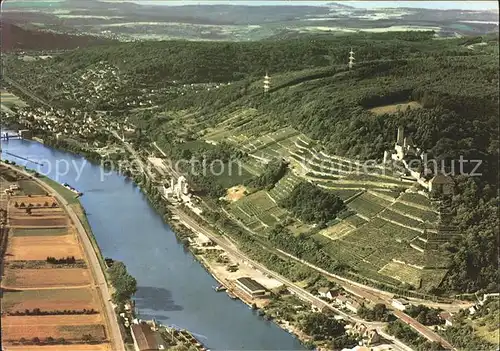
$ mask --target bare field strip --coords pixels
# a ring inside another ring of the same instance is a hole
[[[2,286],[14,289],[59,287],[62,288],[72,286],[82,286],[91,284],[91,279],[88,270],[83,268],[56,268],[52,269],[48,269],[7,269],[5,273],[4,279]]]
[[[58,315],[36,316],[8,316],[4,317],[2,325],[3,327],[12,326],[10,327],[28,325],[50,326],[54,326],[73,325],[73,326],[80,325],[89,325],[98,324],[102,322],[102,317],[98,314],[89,314],[87,315]]]
[[[61,208],[53,207],[34,206],[32,207],[16,207],[9,209],[10,216],[15,217],[33,217],[38,216],[57,217],[61,217],[66,215],[64,211]],[[27,214],[27,208],[31,208],[30,209],[31,214]]]
[[[375,107],[368,110],[376,115],[391,114],[393,114],[401,111],[402,112],[406,111],[408,109],[418,109],[423,107],[421,104],[415,101],[411,101],[409,102]]]
[[[79,244],[75,236],[71,235],[65,235],[63,236],[14,236],[9,239],[7,250],[5,256],[5,261],[22,260],[45,260],[49,256],[60,258],[69,256],[73,256],[77,259],[83,259],[83,254]]]
[[[318,233],[325,236],[332,240],[340,239],[341,238],[348,234],[356,228],[345,221],[341,221],[341,222],[329,227],[322,230]]]
[[[83,320],[76,325],[72,325],[65,321],[66,316],[53,316],[56,317],[60,317],[61,322],[57,323],[57,320],[54,320],[55,324],[40,324],[45,316],[25,317],[12,317],[14,318],[25,318],[24,323],[33,323],[31,324],[23,324],[9,325],[8,321],[11,317],[6,317],[2,323],[2,334],[4,340],[8,340],[17,341],[22,338],[30,339],[35,336],[41,338],[53,337],[54,338],[63,338],[67,340],[81,340],[84,334],[91,334],[95,340],[106,340],[106,335],[104,326],[100,324],[86,324],[82,323],[87,316],[87,315],[74,316],[79,317]],[[25,320],[29,318],[32,321]]]
[[[383,274],[398,280],[402,282],[410,284],[418,288],[420,285],[420,279],[423,271],[406,265],[395,262],[389,262],[379,270],[379,274]]]
[[[23,311],[27,309],[31,310],[37,308],[43,311],[66,310],[75,310],[92,309],[99,310],[96,293],[89,288],[79,288],[77,289],[58,289],[36,290],[30,290],[4,291],[2,302],[2,310],[8,312]]]
[[[85,344],[81,344],[59,345],[51,345],[35,346],[31,345],[21,346],[15,345],[17,346],[9,346],[7,350],[24,351],[84,351],[111,351],[111,345],[107,343],[102,344],[91,344],[93,345]]]

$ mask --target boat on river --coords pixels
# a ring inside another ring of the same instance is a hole
[[[227,289],[224,285],[220,285],[218,286],[213,286],[213,289],[217,292],[226,291]]]

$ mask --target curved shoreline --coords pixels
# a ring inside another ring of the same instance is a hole
[[[62,206],[75,226],[78,236],[85,252],[86,257],[89,261],[89,267],[92,273],[98,294],[101,300],[101,305],[105,307],[103,310],[107,323],[111,345],[113,350],[120,351],[124,351],[125,347],[121,335],[117,321],[116,313],[110,302],[111,296],[105,274],[98,258],[101,252],[97,252],[90,237],[92,234],[87,231],[80,218],[71,207],[68,202],[58,191],[42,180],[34,176],[25,170],[9,164],[3,163],[4,166],[12,170],[32,179],[51,195],[55,197]]]
[[[135,184],[134,188],[137,188],[147,201],[149,207],[159,218],[163,223],[167,224],[178,241],[182,239],[183,235],[182,228],[178,227],[179,222],[172,220],[167,216],[156,206],[154,201],[152,201],[152,194],[148,191],[147,187],[142,186],[140,182],[129,177],[125,177],[131,182]],[[17,165],[15,169],[16,171],[27,174],[37,180],[42,186],[48,183],[48,187],[57,192],[58,186],[64,197],[64,192],[70,190],[63,189],[63,185],[45,175],[37,179],[29,171],[25,172],[21,165]],[[189,256],[196,261],[205,274],[216,281],[220,281],[218,277],[212,272],[210,270],[200,257],[189,250]],[[273,322],[272,324],[283,332],[294,339],[296,343],[301,345],[301,347],[295,348],[295,346],[289,349],[303,349],[303,340],[300,340],[294,333],[290,333],[288,329],[277,323]],[[76,156],[86,158],[86,156],[76,152],[62,148],[55,147],[46,143],[41,144],[39,140],[34,140],[35,143],[40,144],[46,147],[53,148],[61,152],[66,152]],[[251,306],[244,301],[241,301],[245,307],[246,313],[248,313],[247,306]],[[96,163],[89,160],[89,163],[95,166],[100,166]],[[96,250],[99,255],[100,248],[96,249]],[[70,206],[74,208],[74,205],[70,202]],[[92,232],[87,234],[91,236]],[[51,187],[50,183],[54,183]],[[96,242],[98,237],[95,237]],[[83,203],[81,207],[83,208]]]

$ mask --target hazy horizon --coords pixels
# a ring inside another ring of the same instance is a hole
[[[172,6],[195,5],[235,5],[258,6],[282,6],[286,5],[305,6],[324,6],[333,2],[358,8],[365,8],[369,9],[380,8],[402,8],[407,7],[433,9],[445,10],[450,9],[473,10],[487,10],[498,9],[498,3],[495,1],[314,1],[288,0],[274,1],[270,0],[266,1],[232,0],[156,0],[131,0],[131,2],[144,5],[161,5]],[[115,0],[101,0],[104,1],[117,1]]]

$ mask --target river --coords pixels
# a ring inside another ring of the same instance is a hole
[[[140,317],[146,319],[154,318],[164,324],[188,329],[210,349],[225,350],[304,350],[296,338],[271,322],[265,321],[241,302],[232,300],[224,293],[216,293],[212,287],[217,284],[213,278],[177,240],[171,230],[149,204],[142,192],[131,182],[116,173],[106,175],[101,167],[89,163],[83,158],[73,154],[59,151],[36,142],[19,140],[2,141],[2,159],[8,159],[35,169],[60,182],[66,182],[85,193],[81,200],[98,243],[104,256],[123,261],[130,272],[138,280],[138,289],[135,298]],[[40,166],[9,155],[4,151],[44,164]]]

